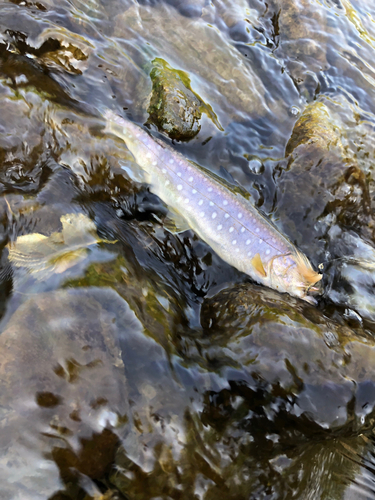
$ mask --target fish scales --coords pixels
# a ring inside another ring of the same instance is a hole
[[[184,156],[163,142],[154,138],[140,127],[108,110],[104,115],[107,121],[107,130],[121,137],[145,173],[145,181],[150,185],[150,189],[161,198],[164,202],[182,215],[192,229],[205,241],[226,261],[241,271],[246,273],[259,282],[281,291],[287,291],[306,300],[313,301],[306,295],[307,291],[300,292],[302,276],[295,277],[295,268],[299,266],[298,259],[306,264],[307,260],[284,235],[279,232],[248,200],[231,190],[187,160]],[[314,272],[310,266],[315,282],[319,281],[322,276]],[[298,291],[289,290],[297,278]],[[280,281],[280,271],[283,276]]]

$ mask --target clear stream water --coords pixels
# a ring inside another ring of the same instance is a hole
[[[28,1],[14,0],[0,3],[0,468],[0,499],[107,500],[372,499],[375,495],[375,181],[374,158],[375,92],[375,7],[371,0],[258,0]],[[156,58],[188,77],[192,89],[205,105],[200,132],[188,142],[172,142],[175,148],[244,193],[317,265],[323,264],[323,292],[316,307],[259,286],[221,260],[192,230],[176,235],[167,230],[168,208],[136,178],[136,167],[122,140],[106,133],[101,120],[85,111],[109,106],[142,125],[147,121],[152,84],[150,74]]]

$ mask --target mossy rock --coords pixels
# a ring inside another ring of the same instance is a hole
[[[170,67],[166,62],[161,59],[156,59],[150,74],[151,79],[153,83],[152,94],[148,110],[149,116],[148,122],[152,122],[157,126],[159,130],[167,134],[171,139],[180,140],[188,140],[194,137],[200,131],[201,107],[202,103],[191,89],[189,80],[186,74]]]

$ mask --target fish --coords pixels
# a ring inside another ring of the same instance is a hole
[[[143,174],[142,180],[150,186],[150,190],[155,194],[185,222],[181,229],[191,228],[204,241],[225,261],[257,282],[273,289],[315,304],[316,300],[312,295],[320,293],[320,287],[316,284],[322,279],[322,275],[314,270],[308,258],[279,231],[274,224],[243,196],[231,189],[212,175],[204,168],[200,168],[166,143],[152,136],[150,132],[107,108],[103,113],[106,125],[105,132],[113,134],[122,139],[142,170]]]

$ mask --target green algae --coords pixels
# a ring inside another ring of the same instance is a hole
[[[200,124],[201,112],[200,108],[202,104],[201,100],[192,92],[187,74],[181,71],[173,70],[166,62],[159,58],[154,60],[152,69],[150,75],[153,85],[152,95],[148,109],[149,117],[149,122],[153,122],[159,129],[168,135],[171,139],[182,140],[189,140],[199,133],[201,127]]]
[[[207,115],[220,131],[223,131],[218,119],[211,106],[203,101],[201,97],[191,88],[191,83],[189,75],[184,71],[172,68],[166,61],[160,58],[155,58],[152,62],[153,68],[149,74],[153,83],[153,88],[148,111],[150,116],[149,120],[157,125],[161,131],[166,132],[171,139],[184,140],[189,140],[199,133],[201,127],[199,123],[203,112]]]

